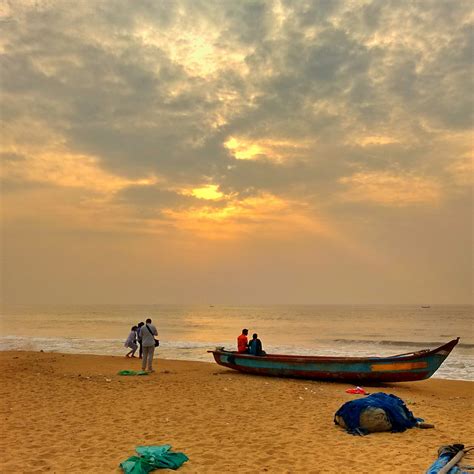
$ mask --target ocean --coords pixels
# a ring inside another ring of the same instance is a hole
[[[474,330],[472,305],[439,305],[428,307],[409,305],[295,305],[237,306],[215,305],[2,305],[0,350],[22,350],[110,355],[123,355],[128,351],[122,346],[132,326],[150,317],[158,328],[160,341],[159,358],[213,362],[212,355],[206,351],[220,345],[234,350],[237,337],[244,327],[258,334],[267,353],[314,355],[385,356],[434,347],[460,336],[460,342],[433,377],[460,380],[474,380]]]

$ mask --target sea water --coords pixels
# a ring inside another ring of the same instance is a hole
[[[69,306],[25,305],[2,305],[0,350],[20,350],[111,355],[123,355],[127,352],[123,344],[132,326],[149,317],[158,328],[160,341],[158,357],[173,359],[213,362],[212,354],[206,352],[218,345],[235,350],[237,337],[243,328],[248,328],[250,334],[257,332],[267,353],[351,356],[385,356],[436,347],[459,336],[461,340],[433,377],[474,381],[474,330],[472,305],[452,305],[424,307],[412,305],[284,305],[269,306],[181,305],[73,305]]]

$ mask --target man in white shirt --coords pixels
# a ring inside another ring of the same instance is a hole
[[[156,327],[152,323],[152,321],[149,317],[146,321],[145,325],[141,327],[140,333],[142,341],[143,354],[142,363],[142,370],[146,370],[150,372],[155,372],[152,368],[153,358],[155,347],[155,338],[158,334]]]

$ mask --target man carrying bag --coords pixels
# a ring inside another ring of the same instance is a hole
[[[158,335],[156,327],[152,324],[152,320],[148,317],[145,324],[141,329],[140,333],[142,338],[143,355],[142,362],[142,370],[150,372],[154,372],[152,366],[155,347],[159,345],[158,340],[153,337]]]

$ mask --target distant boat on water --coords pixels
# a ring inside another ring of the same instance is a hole
[[[422,305],[421,308],[425,308],[424,309],[432,307],[429,305]]]

